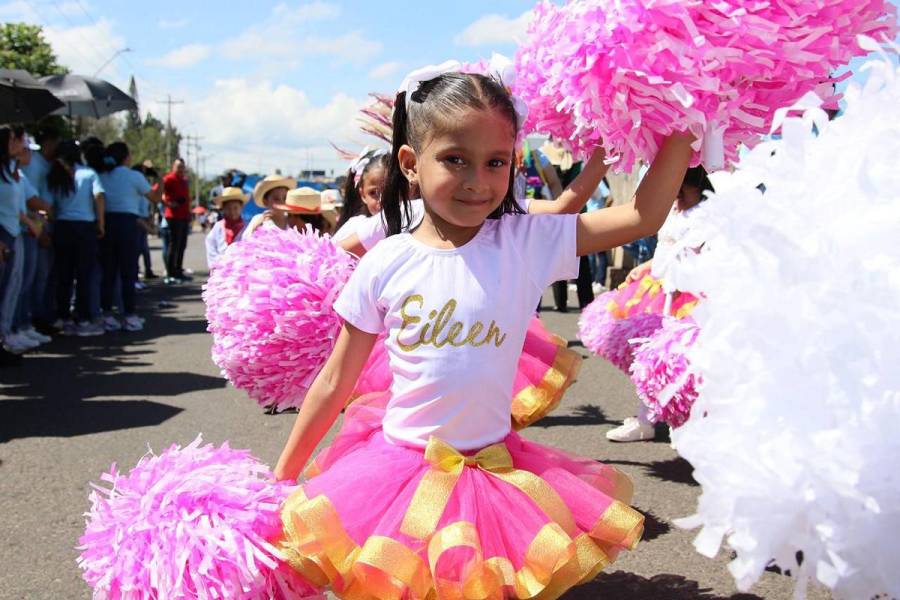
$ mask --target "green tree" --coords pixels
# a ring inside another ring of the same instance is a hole
[[[0,27],[0,68],[15,69],[23,69],[37,78],[43,76],[67,73],[68,69],[58,63],[55,55],[49,43],[44,38],[41,26],[19,23],[2,23]]]
[[[150,160],[155,168],[161,172],[167,171],[170,165],[166,164],[166,125],[150,113],[139,126],[129,120],[122,134],[123,141],[128,145],[135,163]],[[173,127],[172,134],[172,144],[173,156],[178,156],[180,144],[182,137],[177,128]]]

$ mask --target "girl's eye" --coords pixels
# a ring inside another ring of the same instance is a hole
[[[489,166],[493,168],[499,168],[503,167],[507,165],[507,161],[500,159],[494,159],[488,162]]]
[[[443,161],[447,163],[456,166],[461,166],[464,162],[461,157],[454,155],[444,157]]]

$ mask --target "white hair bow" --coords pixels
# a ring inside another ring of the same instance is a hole
[[[354,174],[354,185],[358,185],[362,174],[369,163],[373,160],[388,153],[383,149],[378,149],[372,152],[367,145],[362,151],[358,157],[352,162],[349,168],[350,172]]]
[[[461,71],[462,65],[459,61],[453,60],[449,60],[437,65],[429,65],[410,72],[403,80],[397,92],[406,92],[406,107],[409,108],[411,95],[418,87],[423,82],[428,81],[446,73],[457,72]]]

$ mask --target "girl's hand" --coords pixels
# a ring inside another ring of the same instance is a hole
[[[629,273],[626,279],[626,283],[631,283],[637,281],[641,279],[651,271],[652,265],[651,261],[648,261],[633,268]]]
[[[97,224],[97,239],[103,239],[105,236],[105,223],[102,221],[98,221]]]

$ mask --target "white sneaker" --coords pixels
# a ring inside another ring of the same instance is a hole
[[[75,329],[75,334],[79,337],[91,337],[103,335],[105,331],[104,327],[89,321],[83,321],[78,323]]]
[[[124,322],[124,330],[131,332],[141,331],[144,326],[144,321],[139,317],[135,315],[130,315],[125,317]]]
[[[140,281],[136,281],[134,285],[135,290],[140,291],[144,291],[147,287],[147,285]]]
[[[40,344],[44,344],[48,343],[53,340],[51,337],[42,334],[35,330],[34,326],[29,326],[29,327],[20,331],[21,334],[29,338],[34,340]]]
[[[640,422],[636,417],[628,417],[623,423],[623,425],[611,430],[606,433],[606,438],[611,441],[620,442],[627,442],[653,440],[655,436],[655,428],[650,424]]]
[[[36,348],[39,344],[30,339],[18,333],[13,334],[9,334],[3,338],[3,346],[10,352],[14,354],[21,354],[29,350]]]
[[[605,287],[606,286],[604,286],[598,282],[594,282],[592,285],[592,290],[594,294],[595,295],[599,295],[607,291]]]
[[[107,332],[111,332],[118,331],[122,329],[122,324],[114,317],[110,315],[104,317],[102,321],[102,325],[103,329]]]

